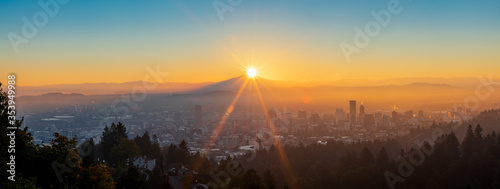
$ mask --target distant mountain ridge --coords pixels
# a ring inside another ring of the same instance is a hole
[[[183,92],[188,91],[202,87],[211,84],[210,82],[202,83],[177,83],[173,82],[161,83],[156,83],[140,81],[132,81],[134,82],[116,83],[94,83],[72,84],[58,84],[54,85],[32,86],[19,86],[17,90],[20,96],[27,96],[40,95],[50,93],[62,93],[66,94],[73,93],[78,93],[88,95],[97,95],[120,94],[131,93],[135,87],[148,86],[152,86],[156,85],[153,90],[148,91],[154,93],[168,93]]]
[[[272,80],[261,77],[257,77],[253,79],[249,78],[245,75],[240,75],[240,76],[208,85],[199,89],[193,90],[189,92],[196,94],[200,94],[209,92],[214,91],[230,91],[237,92],[247,80],[248,82],[246,87],[249,87],[253,85],[257,85],[261,90],[272,88],[272,89],[281,88],[292,87],[289,83],[277,81]]]
[[[384,89],[402,88],[409,89],[426,89],[451,90],[459,88],[474,88],[482,83],[476,78],[457,78],[457,81],[461,81],[465,85],[460,85],[455,82],[449,82],[453,79],[445,78],[422,78],[410,79],[406,78],[398,79],[390,79],[378,82],[376,83],[385,83],[382,85],[370,85],[369,81],[366,85],[359,85],[347,86],[338,82],[334,82],[325,84],[309,85],[302,82],[278,81],[268,79],[261,77],[255,79],[258,87],[262,90],[269,89],[278,90],[294,89],[298,90],[302,89],[315,90],[355,90]],[[17,86],[18,96],[34,96],[49,93],[63,93],[65,94],[78,93],[86,95],[93,95],[124,94],[131,93],[135,87],[140,87],[144,85],[144,81],[132,81],[134,82],[116,83],[94,83],[72,84],[63,84],[36,86]],[[236,92],[248,77],[245,75],[241,75],[236,77],[218,82],[192,83],[178,83],[174,82],[158,83],[147,82],[147,85],[158,85],[153,89],[147,91],[150,93],[184,93],[200,94],[215,91],[231,91]],[[248,85],[254,85],[250,81]],[[436,83],[439,81],[443,81],[443,83]],[[433,82],[424,82],[428,80]]]
[[[244,104],[259,102],[261,97],[268,104],[276,106],[312,106],[327,109],[331,107],[344,107],[347,100],[354,99],[370,103],[370,106],[376,106],[380,108],[393,107],[394,105],[410,107],[417,109],[425,105],[435,109],[444,109],[453,107],[453,104],[463,104],[465,99],[474,94],[475,87],[469,88],[446,84],[418,82],[399,85],[394,84],[379,86],[338,86],[326,85],[304,86],[299,83],[276,81],[260,77],[250,80],[245,74],[222,81],[213,83],[167,83],[157,84],[156,88],[147,91],[147,98],[142,102],[146,107],[159,106],[189,106],[195,104],[200,104],[216,106],[225,106],[230,103],[246,81],[249,81],[239,97],[239,103]],[[122,94],[130,94],[135,87],[141,87],[145,83],[141,82],[115,83],[101,83],[69,85],[71,84],[33,87],[22,87],[17,91],[19,106],[27,109],[42,110],[48,107],[61,107],[69,105],[88,104],[111,104],[112,100],[120,99]],[[487,108],[490,102],[499,100],[496,95],[492,94],[490,98],[481,103],[481,107]],[[500,91],[500,87],[494,86],[495,91]],[[151,86],[155,83],[146,83]],[[307,103],[303,99],[309,99]]]

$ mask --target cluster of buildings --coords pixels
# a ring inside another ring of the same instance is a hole
[[[49,113],[30,114],[25,116],[25,124],[29,125],[36,143],[48,143],[55,132],[68,136],[77,135],[80,144],[91,138],[98,144],[105,125],[110,125],[119,121],[125,125],[130,139],[147,131],[163,146],[177,144],[184,140],[188,143],[192,154],[197,152],[217,157],[224,157],[229,154],[236,155],[269,147],[278,142],[284,145],[305,145],[318,142],[323,143],[329,140],[334,140],[346,142],[391,138],[408,134],[412,128],[427,127],[436,122],[464,121],[471,118],[471,109],[459,107],[451,111],[435,112],[414,111],[410,110],[400,111],[395,107],[390,111],[373,111],[354,100],[349,100],[347,109],[338,108],[327,112],[320,112],[308,110],[299,110],[291,111],[284,107],[280,110],[271,107],[267,112],[257,111],[249,111],[242,108],[236,108],[229,115],[226,111],[225,107],[217,108],[195,105],[190,108],[183,107],[175,108],[162,108],[151,112],[143,111],[132,112],[122,116],[115,116],[107,107],[89,106],[75,106]]]

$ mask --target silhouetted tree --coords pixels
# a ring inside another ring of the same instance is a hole
[[[376,162],[379,167],[383,169],[387,169],[389,167],[390,161],[389,156],[385,147],[382,147],[377,156]]]
[[[360,159],[361,165],[366,166],[368,166],[374,163],[375,163],[374,157],[371,151],[365,146],[361,151],[360,155]]]
[[[140,154],[140,149],[134,141],[124,138],[122,138],[117,146],[116,146],[111,149],[110,158],[115,162],[123,162],[130,158],[132,158]]]
[[[141,173],[135,166],[134,167],[132,162],[129,162],[128,164],[126,173],[119,178],[117,183],[116,186],[117,189],[132,189],[143,188],[144,184],[144,181]]]
[[[109,129],[107,125],[106,125],[102,134],[101,142],[100,146],[101,154],[102,158],[108,161],[112,161],[112,162],[109,163],[116,163],[111,160],[110,155],[111,149],[118,145],[121,139],[123,138],[127,138],[127,135],[125,126],[120,122],[117,123],[119,124],[112,123]]]
[[[275,189],[276,185],[275,187],[275,179],[271,172],[268,169],[264,172],[263,177],[263,188],[266,189]]]
[[[464,140],[461,146],[463,154],[465,158],[469,158],[475,151],[474,148],[476,139],[472,129],[472,127],[470,124],[467,128],[466,135]]]
[[[261,188],[260,183],[261,185],[261,180],[260,178],[254,169],[248,169],[244,174],[241,188],[244,189],[257,189]]]

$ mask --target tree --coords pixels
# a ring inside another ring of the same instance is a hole
[[[168,176],[165,172],[164,165],[164,160],[163,155],[160,155],[160,157],[156,159],[156,164],[154,169],[150,180],[148,183],[149,188],[171,188],[170,183],[169,185],[169,180]]]
[[[167,162],[168,164],[179,163],[180,161],[177,156],[177,146],[173,144],[172,144],[168,147],[167,154]]]
[[[0,184],[0,188],[19,189],[41,189],[41,187],[37,187],[36,184],[36,179],[32,178],[34,179],[29,180],[22,177],[18,177],[15,182],[2,182],[4,183]]]
[[[93,188],[114,188],[114,183],[109,172],[104,164],[96,163],[95,162],[88,165],[83,164],[80,156],[80,152],[77,147],[76,136],[70,139],[65,136],[54,133],[55,139],[51,140],[50,146],[38,146],[35,156],[36,158],[34,162],[27,162],[33,171],[28,177],[32,177],[37,178],[37,185],[43,188]]]
[[[50,158],[48,159],[53,161],[48,164],[52,166],[57,177],[53,178],[46,183],[50,186],[53,183],[58,181],[64,187],[74,188],[78,183],[78,174],[82,168],[80,163],[82,163],[79,151],[77,147],[77,141],[76,136],[71,139],[58,133],[54,133],[55,139],[51,139],[50,147],[44,147],[42,150],[46,151],[46,153],[41,155]],[[46,179],[41,179],[40,181],[45,180]]]
[[[467,158],[471,156],[475,150],[474,149],[475,139],[476,141],[475,136],[473,132],[472,127],[470,124],[467,128],[466,135],[461,147],[462,148],[462,152],[465,158]]]
[[[474,132],[474,141],[475,151],[476,153],[480,153],[482,151],[483,145],[483,141],[482,130],[483,130],[479,124],[478,124],[475,129]]]
[[[120,140],[123,138],[127,138],[127,135],[125,126],[120,122],[117,123],[119,124],[112,123],[110,128],[106,125],[103,132],[102,137],[101,145],[100,146],[102,158],[108,161],[110,161],[111,160],[110,155],[111,149],[119,144]]]
[[[141,173],[133,164],[132,162],[128,162],[127,170],[125,174],[120,176],[116,185],[116,189],[132,189],[141,188],[144,186],[144,182],[142,178]]]
[[[260,184],[261,182],[260,178],[254,169],[248,169],[244,174],[241,188],[244,189],[257,189],[261,188]]]
[[[161,151],[160,147],[159,140],[156,134],[153,134],[153,140],[151,148],[151,158],[158,158],[160,155]]]
[[[6,182],[3,184],[12,184],[12,187],[32,188],[29,186],[36,185],[36,179],[24,179],[29,177],[21,178],[24,176],[34,175],[37,170],[33,170],[32,163],[36,158],[36,147],[32,142],[31,133],[28,132],[28,127],[21,129],[24,119],[19,120],[15,120],[13,125],[10,121],[8,112],[13,110],[9,106],[9,95],[1,89],[2,83],[0,83],[0,171],[1,180]],[[9,168],[7,164],[10,160],[10,155],[15,155],[15,161],[23,163],[16,163],[16,183],[8,183],[12,181],[5,181],[10,174],[7,171]],[[15,152],[11,153],[8,152],[11,140],[9,135],[11,132],[15,132]],[[0,188],[10,188],[10,186],[3,186],[0,182]],[[16,129],[8,129],[8,127],[12,127],[16,127]]]
[[[445,143],[449,146],[446,147],[451,151],[452,158],[454,159],[458,159],[460,155],[460,144],[458,140],[458,139],[453,131],[448,135],[448,136]]]
[[[263,183],[264,187],[262,188],[269,189],[275,189],[276,185],[275,187],[275,179],[271,172],[270,172],[268,168],[264,173],[263,176]]]
[[[93,138],[89,138],[91,139],[88,141],[87,141],[80,146],[80,151],[85,153],[83,154],[82,155],[82,159],[83,163],[82,166],[89,166],[96,163],[95,154],[95,146]]]
[[[379,167],[383,169],[387,169],[388,168],[390,163],[389,156],[385,147],[382,147],[377,156],[376,162]]]
[[[145,155],[148,157],[152,157],[151,152],[151,138],[147,130],[146,130],[142,137],[136,136],[134,139],[134,140],[141,150],[141,155]]]
[[[130,158],[140,155],[140,149],[134,141],[129,139],[123,138],[122,138],[117,146],[113,147],[110,154],[111,158],[114,162],[122,162]]]
[[[32,141],[33,139],[28,131],[28,126],[21,129],[24,119],[19,120],[15,120],[14,125],[16,129],[7,130],[7,126],[13,126],[9,123],[8,114],[8,98],[6,92],[5,94],[0,87],[0,149],[7,149],[10,142],[9,133],[15,132],[16,182],[0,182],[0,188],[77,188],[114,188],[114,183],[108,170],[104,164],[93,164],[93,161],[88,161],[88,164],[83,164],[80,155],[80,151],[77,147],[77,142],[76,137],[69,138],[54,132],[54,139],[50,140],[50,145],[35,145]],[[7,157],[7,150],[0,150],[0,170],[7,170],[7,160],[3,158]],[[89,153],[85,153],[82,157],[93,159],[93,139],[87,149]],[[7,171],[1,171],[2,180],[7,177]],[[82,148],[82,151],[87,151]]]
[[[189,150],[187,144],[188,143],[183,140],[182,141],[179,145],[179,152],[178,156],[182,163],[186,164],[190,164],[191,163]]]
[[[374,163],[375,163],[374,157],[371,151],[365,146],[361,151],[360,156],[360,163],[364,166],[368,166],[373,164]]]
[[[151,158],[159,158],[160,148],[158,140],[158,138],[155,133],[152,138],[148,132],[149,131],[145,131],[145,132],[142,137],[141,137],[137,135],[134,139],[134,140],[141,150],[142,150],[141,155],[144,155]]]
[[[107,169],[105,165],[101,163],[95,163],[83,168],[80,172],[81,183],[80,181],[78,187],[79,188],[94,188],[111,189],[115,188],[115,184],[112,178],[110,173]]]

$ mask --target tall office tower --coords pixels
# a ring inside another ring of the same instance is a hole
[[[409,119],[414,117],[414,112],[412,110],[408,110],[410,111],[405,112],[405,116],[408,120]]]
[[[364,117],[364,125],[367,126],[374,126],[375,124],[375,119],[374,114],[365,114]]]
[[[315,124],[319,124],[320,122],[320,117],[318,113],[316,112],[311,112],[310,119],[310,123]]]
[[[391,114],[391,116],[395,122],[399,121],[399,116],[397,112],[395,111],[394,110]]]
[[[345,113],[343,109],[336,109],[335,118],[336,116],[336,124],[339,125],[343,125],[346,119],[345,117]]]
[[[362,120],[364,119],[365,111],[365,109],[363,105],[361,103],[360,108],[359,119]],[[361,120],[360,122],[362,122]]]
[[[349,105],[350,109],[349,114],[350,115],[349,118],[350,118],[349,121],[351,124],[355,124],[356,122],[356,116],[357,118],[356,113],[357,113],[356,110],[356,102],[355,100],[351,100],[350,102],[349,100]]]
[[[423,118],[424,116],[424,114],[423,110],[419,110],[418,115],[418,117]]]
[[[194,110],[195,123],[195,127],[197,128],[201,127],[202,123],[202,106],[200,105],[195,105]]]
[[[304,110],[300,110],[298,113],[298,118],[306,119],[307,115],[306,116],[306,111]]]

